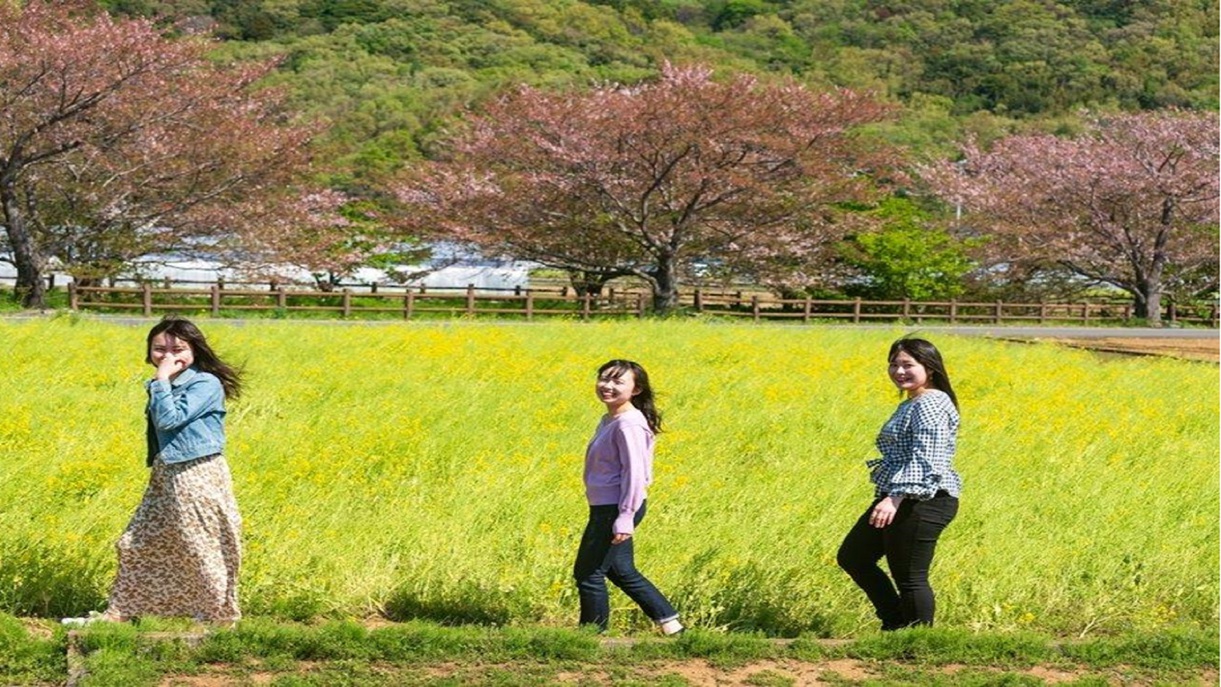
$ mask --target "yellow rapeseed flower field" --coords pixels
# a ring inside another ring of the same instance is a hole
[[[844,637],[875,628],[865,599],[833,563],[841,537],[871,497],[863,461],[873,456],[872,438],[899,398],[885,376],[887,347],[902,330],[737,325],[699,321],[355,324],[285,321],[246,323],[199,321],[221,356],[246,368],[248,392],[228,410],[229,456],[245,526],[241,597],[246,613],[297,617],[374,614],[478,622],[572,625],[578,608],[570,567],[585,516],[581,479],[583,449],[602,409],[591,392],[595,368],[611,356],[635,359],[649,369],[668,430],[660,436],[648,517],[637,534],[638,561],[693,625]],[[1063,635],[1175,626],[1214,627],[1218,611],[1218,377],[1214,365],[1166,360],[1102,358],[1088,352],[930,334],[946,357],[963,408],[958,465],[965,482],[961,513],[942,538],[933,574],[941,624],[982,629],[1030,629]],[[0,322],[0,612],[74,616],[102,605],[115,568],[113,546],[143,491],[144,326],[60,318]],[[615,595],[618,628],[646,622],[625,597]]]

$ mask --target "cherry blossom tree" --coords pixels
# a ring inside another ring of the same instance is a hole
[[[274,64],[219,65],[207,59],[208,43],[200,39],[167,40],[147,21],[116,21],[87,2],[34,0],[24,3],[0,2],[0,204],[4,235],[0,250],[17,268],[17,292],[27,308],[44,306],[45,274],[52,260],[85,277],[109,273],[138,256],[166,251],[216,251],[233,246],[294,206],[307,192],[296,185],[308,161],[305,148],[311,130],[290,124],[276,94],[254,87]]]
[[[343,278],[350,277],[360,268],[375,267],[387,269],[391,280],[417,276],[426,270],[408,273],[398,272],[406,264],[418,264],[433,257],[428,246],[417,240],[400,236],[384,222],[385,209],[373,201],[356,199],[334,190],[325,190],[304,195],[299,201],[274,213],[263,213],[267,218],[257,231],[241,241],[241,263],[233,266],[245,276],[278,281],[286,278],[285,268],[297,268],[310,274],[317,289],[331,291]]]
[[[584,92],[549,93],[523,86],[485,105],[450,142],[443,158],[413,171],[397,188],[409,209],[403,223],[415,233],[428,228],[496,253],[540,262],[578,275],[594,288],[614,276],[633,275],[652,286],[654,309],[665,312],[676,305],[679,280],[698,263],[713,263],[761,277],[782,269],[791,280],[816,277],[818,260],[833,257],[833,244],[845,233],[840,204],[872,198],[879,178],[894,162],[882,147],[862,145],[853,128],[886,118],[888,109],[866,95],[848,91],[817,93],[793,83],[766,84],[744,74],[717,82],[707,68],[665,66],[658,79],[635,85],[603,85]]]
[[[1163,295],[1169,290],[1191,295],[1214,292],[1218,287],[1218,125],[1217,114],[1166,111],[1096,117],[1085,132],[1067,139],[1050,135],[1019,135],[1001,139],[988,152],[968,145],[964,160],[928,169],[926,177],[947,201],[961,203],[967,214],[963,219],[976,229],[994,234],[988,245],[1001,252],[993,259],[1016,263],[1058,265],[1090,283],[1111,285],[1132,295],[1137,315],[1160,326]]]

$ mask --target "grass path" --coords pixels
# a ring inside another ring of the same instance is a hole
[[[382,685],[554,685],[619,686],[928,685],[954,687],[990,685],[1212,685],[1218,678],[1215,634],[1182,630],[1078,640],[1049,638],[1026,633],[972,633],[949,627],[839,640],[805,637],[789,640],[695,630],[676,640],[649,635],[603,639],[583,631],[539,627],[446,627],[424,622],[363,624],[351,621],[314,624],[288,623],[261,618],[244,620],[236,629],[207,630],[181,621],[147,620],[135,625],[102,626],[67,632],[49,620],[25,620],[20,633],[14,633],[11,616],[7,626],[0,622],[0,680],[3,684],[62,685],[73,687],[168,685],[211,687],[246,685],[345,685],[355,687]]]

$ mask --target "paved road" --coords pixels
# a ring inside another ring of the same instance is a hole
[[[934,325],[864,324],[831,324],[807,325],[813,328],[836,329],[868,329],[892,332],[899,330],[907,333],[928,332],[969,336],[982,336],[998,338],[1068,338],[1072,339],[1105,338],[1202,339],[1221,340],[1221,330],[1211,329],[1167,327],[1163,328],[1050,326]],[[354,320],[286,319],[282,320],[260,319],[237,319],[225,318],[216,321],[236,324],[259,323],[301,323],[351,325],[404,325],[400,320]],[[159,321],[159,317],[87,314],[83,318],[129,325],[145,325]],[[29,319],[50,318],[57,314],[52,312],[14,312],[0,315],[0,319]],[[464,325],[470,323],[484,324],[496,321],[491,319],[463,320],[430,320],[415,321],[430,325],[443,324]],[[532,323],[520,321],[505,321],[500,324],[523,326],[548,322],[544,317]],[[805,326],[776,322],[757,326]]]
[[[1101,338],[1201,339],[1221,340],[1221,330],[1213,329],[1179,328],[1085,327],[1061,326],[1057,327],[976,325],[972,326],[907,326],[902,329],[908,332],[933,332],[959,335],[1004,338],[1067,338],[1076,339]],[[833,325],[838,327],[869,328],[895,330],[894,326],[862,325]]]

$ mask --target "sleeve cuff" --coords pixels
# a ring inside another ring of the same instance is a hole
[[[634,534],[634,513],[621,513],[618,518],[614,521],[613,528],[613,534]]]

